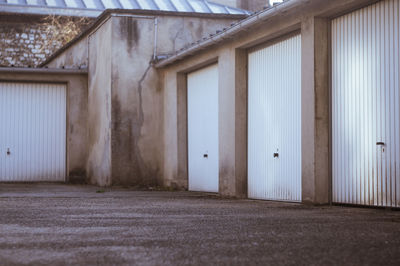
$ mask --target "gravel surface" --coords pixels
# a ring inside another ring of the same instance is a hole
[[[171,192],[137,191],[123,188],[101,189],[97,187],[53,184],[0,184],[0,265],[18,265],[22,264],[43,265],[400,265],[400,212],[391,210],[341,207],[314,207],[297,204],[262,201],[227,199],[211,194],[188,192]]]

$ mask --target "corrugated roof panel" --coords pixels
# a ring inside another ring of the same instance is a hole
[[[102,1],[103,4],[106,9],[111,9],[119,7],[115,5],[114,1],[113,1],[107,0],[109,1]]]
[[[188,1],[175,0],[171,0],[175,6],[178,10],[180,12],[194,12],[193,8],[186,2]]]
[[[19,0],[7,0],[7,3],[12,4],[21,4],[21,1]]]
[[[159,10],[158,9],[154,7],[150,1],[146,0],[136,0],[141,7],[141,9],[153,10],[155,9]]]
[[[83,1],[87,8],[94,9],[99,9],[99,8],[96,4],[97,1],[95,0],[83,0]]]
[[[167,11],[192,12],[222,14],[250,14],[247,11],[239,9],[227,7],[220,4],[213,3],[206,0],[0,0],[1,9],[0,11],[7,11],[7,5],[10,5],[10,10],[12,5],[20,5],[30,7],[54,7],[67,9],[70,8],[89,9],[93,9],[101,11],[105,9],[119,8],[128,9],[137,9],[156,10]],[[27,8],[20,12],[23,13],[32,13],[39,12],[38,9],[31,9]]]
[[[155,4],[156,3],[160,10],[172,11],[176,11],[174,7],[173,6],[170,1],[160,0],[154,0]]]
[[[128,0],[119,0],[120,4],[121,4],[123,9],[133,9],[137,8],[137,6],[135,7],[132,1]]]
[[[195,12],[204,13],[208,13],[212,12],[208,7],[203,1],[191,0],[188,1],[188,2],[192,7],[195,11]]]
[[[213,4],[209,3],[208,4],[207,2],[208,6],[213,13],[226,13],[227,11],[224,6],[220,5]]]
[[[45,0],[26,0],[27,4],[30,5],[46,5],[46,4]],[[5,2],[7,1],[3,0],[1,1],[0,2]]]
[[[57,1],[55,0],[48,0],[46,1],[48,6],[54,7],[58,6]]]
[[[79,6],[76,0],[64,0],[67,6],[67,7],[78,8]]]
[[[227,11],[228,9],[229,14],[243,14],[243,11],[242,10],[229,7],[226,7]]]

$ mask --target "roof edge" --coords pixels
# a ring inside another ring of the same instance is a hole
[[[31,73],[38,74],[36,73],[51,74],[81,74],[85,75],[89,73],[87,68],[81,69],[69,69],[49,68],[36,68],[16,67],[0,67],[0,74],[3,73],[27,73],[27,74]]]
[[[151,15],[155,16],[159,15],[164,16],[192,17],[203,18],[226,19],[235,19],[240,20],[248,17],[248,15],[236,14],[215,14],[209,13],[187,12],[164,11],[156,10],[127,9],[105,9],[92,24],[80,34],[73,39],[55,52],[48,58],[42,63],[37,66],[42,67],[48,64],[62,53],[67,49],[85,37],[93,30],[97,27],[106,19],[113,14],[121,14],[144,15]]]
[[[174,54],[156,63],[155,66],[157,68],[162,68],[174,63],[199,51],[232,38],[234,35],[260,23],[268,17],[277,15],[282,12],[284,12],[289,9],[295,8],[297,6],[301,5],[303,0],[285,0],[284,2],[274,5],[264,10],[257,12],[238,22],[231,25],[231,27],[222,30],[210,35],[210,36],[191,44],[187,47],[182,49]]]
[[[6,4],[0,3],[0,9],[1,9],[0,13],[11,13],[31,15],[55,15],[60,16],[83,17],[89,17],[94,18],[100,15],[103,10],[94,9],[86,8],[65,8],[50,6],[40,6],[30,5]],[[26,12],[27,9],[31,12]],[[32,12],[34,9],[35,13]]]

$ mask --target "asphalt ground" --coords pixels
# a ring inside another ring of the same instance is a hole
[[[92,186],[63,185],[59,184],[0,184],[0,265],[207,265],[400,265],[400,212],[391,210],[333,206],[316,207],[290,203],[263,201],[228,199],[211,194],[190,192],[142,191],[123,188],[102,189]]]

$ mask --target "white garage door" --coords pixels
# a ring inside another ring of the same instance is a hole
[[[66,85],[54,84],[22,83],[0,82],[0,182],[43,181],[65,181],[66,149]]]
[[[399,54],[400,0],[387,0],[335,19],[332,23],[332,107],[333,171],[333,201],[339,203],[400,207],[400,98],[399,87],[400,81]]]
[[[189,184],[189,190],[195,191],[218,192],[219,183],[218,128],[218,66],[214,65],[189,74],[188,79],[188,148]]]
[[[248,198],[290,201],[301,201],[301,36],[298,35],[249,54],[248,87]]]

